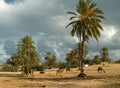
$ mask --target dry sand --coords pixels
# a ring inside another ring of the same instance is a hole
[[[39,74],[39,72],[35,72],[33,76],[29,77],[25,77],[21,72],[0,72],[0,88],[120,88],[120,64],[105,64],[104,68],[106,72],[107,73],[98,74],[97,70],[96,69],[101,65],[97,65],[89,66],[84,68],[86,73],[88,77],[86,78],[79,78],[76,76],[80,73],[79,72],[78,68],[71,69],[73,70],[73,73],[68,73],[66,74],[65,70],[64,73],[61,75],[63,76],[57,75],[56,74],[56,70],[46,70],[45,74]]]

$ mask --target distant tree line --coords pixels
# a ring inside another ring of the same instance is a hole
[[[58,68],[68,68],[79,67],[79,69],[81,69],[80,66],[82,64],[80,59],[81,51],[82,53],[81,49],[82,47],[81,43],[79,43],[77,44],[75,49],[72,50],[66,54],[66,59],[65,57],[66,62],[58,62],[57,57],[50,52],[49,51],[47,52],[45,58],[44,56],[44,61],[45,62],[41,61],[41,56],[35,46],[35,44],[31,37],[32,36],[25,36],[24,38],[20,39],[16,45],[17,47],[17,52],[12,55],[11,58],[7,59],[7,60],[4,64],[4,66],[0,69],[3,71],[24,71],[28,69],[35,69],[39,71],[44,71],[45,69]],[[107,48],[105,47],[101,49],[100,54],[101,55],[95,55],[94,58],[88,59],[89,58],[85,59],[84,58],[83,64],[87,64],[91,65],[96,64],[100,64],[102,62],[109,62],[112,60],[109,57],[109,53]],[[85,58],[88,53],[88,49],[85,45],[85,49],[84,56]]]

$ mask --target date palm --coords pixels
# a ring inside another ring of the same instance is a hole
[[[84,51],[84,46],[85,46],[87,41],[88,41],[90,37],[94,37],[98,42],[98,38],[100,37],[100,30],[104,30],[103,29],[101,25],[101,19],[104,19],[102,10],[101,10],[95,6],[97,6],[97,4],[95,3],[91,1],[93,0],[79,0],[78,4],[76,9],[77,13],[73,12],[68,12],[66,13],[73,15],[70,17],[70,21],[71,21],[66,27],[70,26],[71,24],[72,28],[71,33],[72,36],[76,35],[78,38],[80,43],[81,41],[82,45],[82,54],[80,58],[81,58],[81,62],[83,63],[85,50]],[[81,74],[82,74],[84,70],[83,69],[83,65],[81,65]]]
[[[66,62],[67,60],[68,67],[72,67],[73,63],[77,60],[76,57],[76,50],[75,49],[71,50],[68,54],[67,52],[66,58]],[[76,62],[76,64],[77,64],[77,63]]]
[[[18,58],[21,65],[24,70],[27,69],[25,70],[30,69],[38,65],[40,61],[40,57],[41,58],[35,46],[34,42],[31,37],[32,36],[26,36],[19,41],[18,42],[17,46],[18,50],[17,48],[17,54],[16,55],[20,58]]]

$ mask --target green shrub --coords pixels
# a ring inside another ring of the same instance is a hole
[[[101,62],[101,60],[99,59],[94,59],[93,62],[95,64],[100,64]]]
[[[84,64],[92,65],[93,64],[93,60],[89,59],[85,59],[84,62]]]
[[[61,63],[59,67],[61,69],[67,68],[67,64],[65,63]]]
[[[11,65],[6,64],[5,63],[1,69],[1,71],[12,72],[18,70],[16,69],[15,68],[15,67]]]
[[[42,65],[36,67],[36,70],[39,71],[44,71],[46,68],[46,66],[42,64]]]

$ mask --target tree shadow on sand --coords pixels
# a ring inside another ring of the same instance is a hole
[[[89,76],[85,78],[73,77],[59,77],[55,78],[57,77],[53,78],[40,78],[26,77],[20,77],[19,79],[33,81],[52,81],[57,82],[55,81],[60,82],[65,82],[69,81],[73,80],[71,81],[82,80],[91,80],[98,79],[102,79],[102,77],[97,77]]]
[[[120,83],[113,83],[115,84],[111,84],[110,87],[113,88],[111,87],[116,88],[120,88]]]
[[[0,77],[22,77],[24,75],[20,74],[15,74],[4,72],[5,73],[0,73]]]

